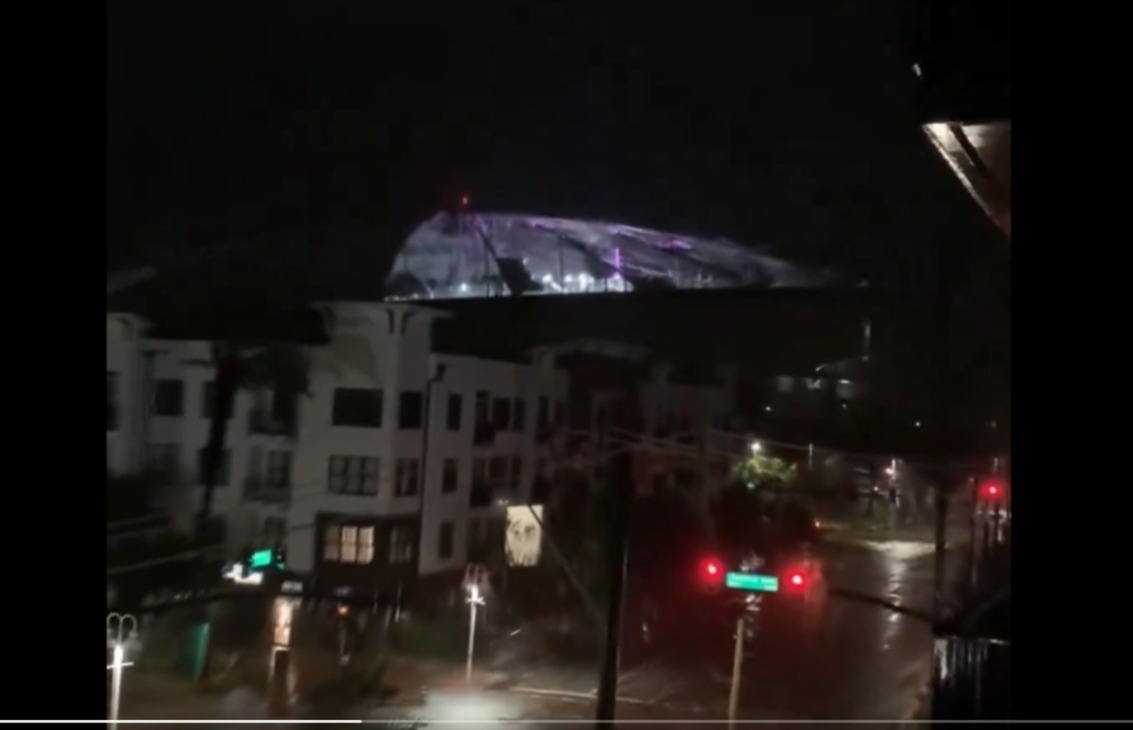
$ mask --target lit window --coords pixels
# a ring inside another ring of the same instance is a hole
[[[372,562],[374,558],[374,534],[375,530],[373,526],[360,527],[351,525],[329,526],[325,534],[324,551],[324,557],[325,561],[361,564],[367,564]]]

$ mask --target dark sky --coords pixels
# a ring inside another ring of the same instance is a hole
[[[809,0],[720,3],[716,11],[695,3],[575,3],[163,2],[112,2],[108,7],[108,110],[109,266],[224,241],[266,240],[287,236],[346,257],[336,237],[373,249],[366,262],[390,255],[411,227],[461,190],[471,194],[474,208],[599,217],[768,245],[787,257],[857,269],[879,282],[915,288],[926,284],[938,245],[962,246],[976,262],[996,242],[994,232],[920,135],[912,101],[913,78],[901,0],[861,3]]]

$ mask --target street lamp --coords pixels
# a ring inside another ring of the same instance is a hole
[[[126,614],[110,613],[106,619],[107,640],[108,648],[112,648],[112,661],[108,668],[112,673],[111,684],[111,698],[108,721],[109,727],[113,730],[117,727],[121,691],[122,669],[129,664],[125,662],[125,643],[135,638],[137,631],[137,620],[132,614]]]
[[[752,454],[759,454],[762,450],[762,443],[756,440],[751,442],[749,447]]]
[[[475,583],[471,583],[468,588],[469,594],[467,601],[470,607],[470,618],[466,670],[466,683],[471,686],[472,680],[472,674],[474,650],[475,631],[477,616],[477,606],[485,604],[485,601],[479,590],[479,586]]]

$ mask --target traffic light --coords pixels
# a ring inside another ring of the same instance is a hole
[[[722,562],[718,559],[714,557],[706,557],[700,562],[699,572],[703,580],[707,583],[714,586],[722,584],[725,572]]]
[[[1003,499],[1005,490],[1003,484],[996,480],[986,480],[980,485],[979,494],[981,500],[988,502],[994,502]]]
[[[794,594],[800,594],[804,593],[808,590],[810,582],[810,576],[806,567],[801,565],[792,565],[782,575],[780,583],[783,587],[783,592]]]

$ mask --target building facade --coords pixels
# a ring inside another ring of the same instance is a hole
[[[544,503],[565,456],[554,434],[566,430],[568,409],[587,409],[592,418],[576,426],[584,431],[601,428],[604,392],[586,391],[584,405],[572,402],[572,369],[562,356],[584,345],[538,348],[521,362],[435,351],[432,325],[444,312],[408,304],[335,303],[318,304],[324,322],[325,343],[302,346],[308,373],[308,392],[289,403],[268,390],[240,390],[229,422],[212,512],[223,525],[225,551],[232,557],[253,547],[285,546],[289,568],[335,586],[350,585],[382,591],[410,578],[460,571],[503,535],[505,507]],[[201,454],[209,435],[214,371],[209,341],[149,338],[145,321],[125,313],[107,317],[108,472],[158,471],[169,485],[165,505],[182,528],[188,530],[201,499]],[[665,370],[653,370],[636,384],[647,427],[657,431],[661,419],[707,426],[732,406],[725,385],[699,387],[670,382]]]

